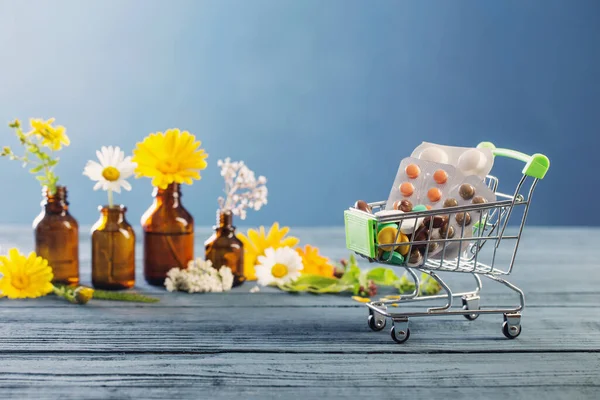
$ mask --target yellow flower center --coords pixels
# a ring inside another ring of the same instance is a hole
[[[177,161],[169,160],[162,160],[158,162],[157,168],[161,173],[166,174],[171,174],[175,173],[179,171],[179,164]]]
[[[30,283],[30,277],[25,274],[20,274],[16,273],[18,274],[13,274],[11,278],[11,283],[13,287],[19,290],[22,290],[28,287]]]
[[[102,172],[102,176],[108,181],[116,181],[120,178],[120,173],[118,169],[112,166],[111,166],[104,168]]]
[[[283,264],[278,263],[273,266],[271,271],[273,276],[276,278],[281,278],[287,275],[288,271],[288,270],[287,266]]]

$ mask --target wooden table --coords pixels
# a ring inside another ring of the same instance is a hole
[[[146,286],[140,274],[137,289],[161,297],[159,304],[140,304],[95,301],[85,306],[74,306],[54,297],[25,301],[0,299],[0,398],[138,398],[281,398],[457,398],[599,398],[600,382],[600,295],[599,230],[579,228],[527,228],[511,280],[525,290],[527,305],[522,319],[523,333],[515,340],[506,340],[501,332],[501,315],[484,315],[472,323],[461,317],[411,319],[411,339],[402,346],[391,341],[388,328],[375,334],[366,325],[367,309],[346,296],[291,295],[268,288],[251,295],[252,282],[225,294],[173,294]],[[297,229],[293,232],[304,242],[319,246],[323,253],[335,259],[347,257],[342,228]],[[0,244],[5,249],[15,245],[26,251],[31,250],[32,234],[27,227],[4,227],[0,233]],[[482,305],[513,304],[516,299],[502,287],[484,281]],[[81,246],[83,283],[89,282],[90,239],[84,233]],[[450,283],[466,287],[473,286],[470,276],[454,274]],[[198,231],[198,250],[209,230]]]

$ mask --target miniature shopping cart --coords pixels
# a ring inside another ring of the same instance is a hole
[[[387,319],[392,320],[391,337],[396,343],[403,343],[410,338],[409,318],[414,317],[461,315],[472,321],[482,314],[503,314],[502,332],[509,339],[516,338],[521,332],[521,313],[525,304],[523,291],[503,277],[511,273],[533,194],[538,181],[544,177],[549,167],[549,159],[541,154],[528,155],[515,151],[497,148],[487,141],[477,146],[490,148],[495,156],[509,157],[526,163],[513,195],[498,192],[498,178],[488,175],[484,182],[496,194],[496,201],[492,202],[406,213],[390,211],[376,215],[378,210],[385,210],[386,201],[370,203],[373,214],[354,208],[345,211],[346,244],[349,249],[373,262],[394,265],[391,249],[398,246],[410,246],[408,254],[417,246],[427,246],[420,265],[396,265],[406,269],[415,286],[414,292],[365,303],[369,310],[368,325],[375,332],[384,329]],[[453,218],[457,213],[468,213],[476,217],[467,227],[466,219],[462,218],[463,224],[453,237],[432,237],[430,228],[427,240],[400,241],[398,232],[396,243],[378,244],[376,240],[379,225],[393,223],[399,224],[425,217],[433,224],[434,216]],[[482,277],[503,285],[518,295],[519,305],[512,307],[480,308],[480,294],[482,287]],[[455,293],[438,274],[447,272],[472,274],[477,287],[472,291]],[[439,283],[445,293],[437,295],[421,295],[419,288],[420,279],[417,271],[427,274]],[[403,311],[406,303],[438,300],[445,304],[413,312]],[[434,257],[427,256],[429,245],[435,241],[445,248]],[[458,247],[458,252],[451,259],[445,257],[446,247]],[[462,300],[458,307],[453,307],[454,298]],[[510,220],[515,220],[519,223],[509,227]],[[392,311],[387,307],[398,307]]]

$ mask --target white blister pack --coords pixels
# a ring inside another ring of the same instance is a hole
[[[429,208],[440,208],[443,201],[449,194],[451,188],[456,184],[457,180],[462,180],[463,176],[452,166],[422,160],[415,158],[409,157],[402,160],[389,196],[386,205],[386,210],[400,209],[398,205],[400,201],[410,202],[410,206],[401,210],[406,212],[411,211],[413,206],[419,205],[423,205]]]
[[[450,211],[454,207],[476,204],[482,204],[496,201],[496,196],[478,176],[472,175],[465,178],[451,189],[448,197],[444,200],[443,207]],[[445,216],[446,222],[438,231],[432,233],[432,238],[437,239],[456,238],[472,238],[474,226],[485,224],[488,217],[488,211],[480,212],[472,212],[455,212]],[[432,259],[443,257],[446,259],[451,259],[457,257],[460,251],[467,251],[472,241],[457,242],[446,243],[445,252],[438,252],[432,255]]]
[[[491,149],[487,148],[471,148],[441,145],[427,142],[423,142],[412,152],[411,157],[425,161],[429,161],[444,164],[449,164],[453,166],[465,176],[475,175],[483,179],[487,176],[493,167],[494,157]]]

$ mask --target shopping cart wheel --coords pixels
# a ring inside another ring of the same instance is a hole
[[[502,331],[505,336],[509,339],[513,339],[519,336],[522,330],[521,326],[511,326],[507,323],[509,322],[504,322],[502,326]]]
[[[463,314],[463,315],[467,320],[472,321],[476,320],[479,316],[479,314]],[[470,309],[465,305],[461,308],[466,311]]]
[[[374,331],[380,331],[385,328],[386,324],[386,319],[384,318],[378,317],[372,314],[368,316],[368,326]]]
[[[478,310],[480,309],[479,302],[479,296],[463,296],[462,299],[463,306],[462,309],[466,311],[469,310]],[[463,314],[466,319],[472,321],[478,318],[480,314],[473,313],[475,314]]]
[[[394,324],[391,329],[390,333],[393,340],[398,343],[401,344],[405,342],[409,339],[410,335],[410,330],[408,327],[408,318],[401,318],[403,319],[394,320]]]
[[[502,325],[502,331],[505,336],[509,339],[513,339],[519,336],[522,330],[520,322],[521,315],[518,312],[513,314],[504,314],[504,321]]]

